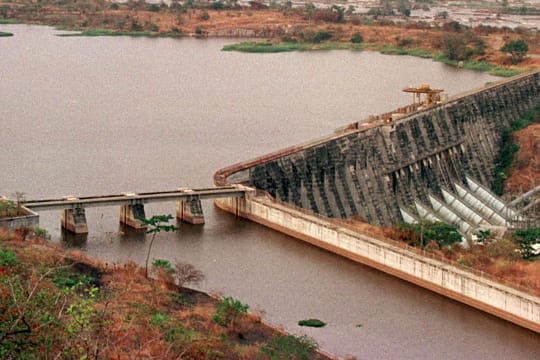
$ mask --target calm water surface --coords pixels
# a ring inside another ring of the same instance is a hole
[[[409,57],[382,56],[378,53],[338,51],[308,53],[252,54],[221,52],[222,46],[235,40],[56,37],[58,31],[45,27],[0,24],[0,31],[14,32],[15,36],[0,39],[0,133],[2,137],[0,156],[0,193],[8,195],[23,190],[29,199],[63,196],[170,190],[179,187],[203,187],[212,185],[213,172],[224,166],[328,134],[337,127],[408,103],[411,99],[399,89],[422,83],[443,88],[451,95],[480,86],[496,79],[485,74],[458,70],[431,61]],[[540,336],[478,311],[268,229],[217,210],[210,202],[203,203],[207,223],[203,227],[182,224],[179,233],[159,235],[152,257],[191,262],[207,275],[200,288],[233,296],[264,312],[267,320],[297,334],[307,334],[315,338],[324,349],[342,356],[350,354],[362,359],[531,359],[538,356]],[[58,212],[41,212],[41,225],[50,231],[55,242],[67,247],[77,247],[105,261],[119,263],[132,260],[143,264],[146,249],[145,234],[120,231],[117,208],[87,209],[90,235],[80,238],[61,235]],[[313,317],[329,322],[322,330],[297,327],[298,320]],[[146,206],[147,215],[175,212],[175,203]]]

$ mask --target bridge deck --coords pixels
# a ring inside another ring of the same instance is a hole
[[[61,198],[37,200],[30,200],[25,202],[24,206],[34,210],[44,210],[65,209],[81,207],[99,207],[104,206],[142,204],[150,202],[180,201],[189,199],[195,197],[199,199],[212,199],[226,197],[243,197],[246,190],[235,186],[224,186],[222,187],[195,189],[180,189],[168,191],[137,193],[127,193],[108,195],[77,197],[70,196]]]

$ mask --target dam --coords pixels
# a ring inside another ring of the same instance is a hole
[[[400,208],[407,207],[418,199],[428,202],[432,193],[442,196],[443,188],[452,188],[455,183],[466,184],[470,176],[488,188],[491,183],[502,130],[540,102],[540,72],[537,71],[500,82],[455,97],[437,105],[377,124],[352,124],[327,137],[306,144],[295,146],[220,170],[214,176],[215,185],[238,183],[256,188],[260,196],[248,197],[239,203],[226,200],[216,200],[217,206],[319,246],[485,311],[540,333],[540,301],[537,297],[502,285],[479,274],[474,274],[436,260],[428,259],[403,249],[339,227],[326,219],[357,216],[372,224],[388,226],[403,221]]]
[[[356,123],[339,133],[311,143],[286,149],[250,162],[236,165],[219,171],[215,177],[216,184],[239,183],[265,191],[277,199],[327,217],[347,218],[355,215],[372,224],[388,226],[403,221],[399,207],[409,207],[417,198],[428,203],[429,192],[442,196],[441,187],[450,187],[454,181],[465,184],[467,175],[489,187],[491,183],[502,129],[507,127],[523,113],[539,104],[540,72],[535,72],[459,96],[423,111],[418,111],[394,121],[376,126],[366,126]]]

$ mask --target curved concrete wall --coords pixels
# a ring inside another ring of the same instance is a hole
[[[339,227],[320,217],[281,204],[267,197],[248,194],[245,199],[216,199],[216,205],[223,209],[252,220],[362,263],[429,289],[540,333],[540,298],[497,283],[485,277],[479,276],[439,261],[425,257],[391,244]]]
[[[307,144],[297,146],[219,171],[215,178],[216,184],[241,183],[266,191],[278,199],[329,217],[348,217],[356,215],[373,224],[390,225],[402,220],[399,208],[410,206],[415,198],[427,202],[428,191],[442,196],[440,186],[448,186],[455,181],[464,183],[466,174],[486,185],[491,183],[495,157],[498,153],[501,130],[526,111],[532,108],[540,102],[540,71],[504,81],[460,96],[426,110],[417,112],[386,125],[356,128],[357,123],[341,132]]]

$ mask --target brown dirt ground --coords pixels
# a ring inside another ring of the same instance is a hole
[[[540,184],[540,124],[533,124],[524,129],[518,131],[514,133],[514,139],[519,146],[519,148],[512,166],[509,172],[509,176],[505,182],[505,192],[519,194],[527,191]]]

